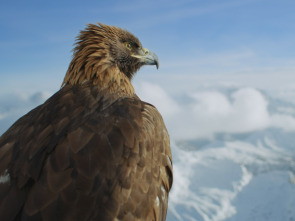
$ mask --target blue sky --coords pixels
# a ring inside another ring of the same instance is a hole
[[[227,0],[194,1],[190,0],[136,1],[129,0],[123,1],[96,1],[92,0],[80,1],[72,0],[58,1],[54,0],[50,1],[8,1],[0,0],[0,79],[0,93],[12,89],[16,90],[25,88],[31,89],[42,85],[42,89],[53,90],[59,87],[71,59],[71,52],[74,40],[80,30],[84,28],[85,24],[99,22],[119,26],[132,32],[140,39],[144,46],[156,52],[160,59],[160,70],[156,73],[163,75],[176,74],[185,75],[212,74],[289,74],[295,72],[295,2],[291,0],[245,0],[241,1]],[[154,68],[146,67],[141,72],[145,75],[151,72],[155,73]]]

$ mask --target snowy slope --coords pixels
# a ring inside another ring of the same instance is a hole
[[[162,113],[171,137],[174,166],[174,183],[170,196],[168,216],[167,220],[183,220],[214,221],[223,220],[232,221],[237,220],[241,221],[256,220],[262,221],[295,220],[295,76],[272,76],[268,78],[264,76],[226,76],[174,76],[159,78],[159,76],[145,76],[134,82],[137,93],[142,99],[154,104]],[[51,93],[40,90],[30,94],[15,94],[8,92],[0,96],[0,134],[4,132],[17,118],[45,100]]]
[[[169,220],[275,220],[293,220],[295,217],[295,187],[294,183],[295,161],[295,156],[294,151],[286,149],[280,144],[287,142],[285,140],[275,139],[275,137],[283,137],[289,139],[290,143],[294,143],[294,134],[290,133],[285,134],[283,131],[272,129],[255,134],[244,134],[242,139],[230,138],[226,138],[222,141],[216,140],[204,146],[185,143],[174,146],[174,167],[175,177],[174,187],[170,197]],[[181,176],[181,180],[176,178]],[[189,150],[185,149],[189,146]]]

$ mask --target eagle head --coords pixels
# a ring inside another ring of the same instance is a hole
[[[144,65],[156,65],[157,69],[159,66],[158,58],[156,54],[143,47],[139,39],[129,32],[120,28],[114,26],[110,26],[99,23],[97,25],[93,24],[87,25],[86,29],[81,31],[77,39],[76,46],[74,49],[73,57],[64,80],[63,85],[64,85],[70,82],[73,84],[81,83],[85,81],[90,81],[105,73],[107,71],[111,69],[117,69],[131,80],[134,74]]]
[[[110,29],[114,31],[114,35],[111,34],[108,39],[110,40],[109,48],[110,54],[114,62],[119,68],[127,77],[131,78],[141,66],[146,65],[156,65],[157,69],[159,67],[159,63],[157,55],[151,51],[143,47],[141,43],[138,38],[133,35],[129,32],[116,27],[104,26],[100,24],[100,27],[106,30]]]

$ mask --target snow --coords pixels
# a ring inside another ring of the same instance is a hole
[[[175,75],[161,77],[157,75],[146,75],[138,76],[134,83],[136,91],[140,98],[155,105],[162,114],[171,137],[171,143],[173,158],[174,180],[173,187],[169,197],[169,207],[167,220],[174,221],[240,221],[257,220],[262,221],[295,220],[295,98],[295,78],[291,75],[286,76],[268,75],[256,75],[199,75],[189,76]],[[37,105],[41,103],[52,94],[40,89],[41,93],[37,91],[30,94],[4,94],[0,96],[0,133],[4,132],[16,119]]]

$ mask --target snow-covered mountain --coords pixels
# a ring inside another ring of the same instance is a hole
[[[174,166],[174,184],[170,195],[169,208],[167,220],[230,221],[238,220],[242,221],[257,220],[262,221],[295,220],[295,81],[295,77],[291,76],[178,76],[161,77],[157,76],[146,76],[134,82],[137,93],[142,99],[154,104],[162,113],[171,137]],[[4,132],[16,119],[49,97],[50,93],[44,91],[25,95],[15,94],[8,92],[0,95],[0,134]]]
[[[173,145],[174,155],[174,187],[170,196],[169,220],[269,220],[294,220],[295,216],[295,154],[293,145],[294,143],[294,133],[272,128],[257,132],[235,135],[228,135],[217,136],[213,141],[205,141],[197,140],[186,142],[180,142]]]

